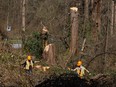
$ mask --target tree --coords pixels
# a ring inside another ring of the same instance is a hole
[[[22,0],[22,31],[25,32],[25,14],[26,10],[25,12],[26,8],[26,0]]]
[[[115,2],[115,8],[114,19],[114,29],[116,29],[116,0]],[[114,30],[115,32],[116,32],[116,30]],[[115,33],[115,34],[116,34],[116,33]]]
[[[111,23],[110,28],[111,32],[110,30],[111,36],[112,36],[114,32],[114,7],[115,9],[114,1],[112,1],[111,10]]]
[[[89,0],[85,0],[85,10],[84,8],[85,12],[85,20],[88,20],[89,14]]]
[[[71,12],[71,26],[72,24],[71,31],[71,37],[70,50],[71,56],[75,56],[73,55],[77,54],[78,48],[78,8],[74,7],[72,7],[70,8]]]

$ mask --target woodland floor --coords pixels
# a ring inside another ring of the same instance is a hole
[[[89,80],[89,81],[85,79],[81,79],[75,74],[63,74],[59,76],[51,76],[51,78],[50,79],[46,79],[44,82],[40,83],[34,87],[116,87],[116,83],[110,80],[112,80],[112,79],[105,75],[99,75],[95,77],[94,78]]]

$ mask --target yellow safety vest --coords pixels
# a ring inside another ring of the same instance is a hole
[[[85,67],[81,66],[79,67],[78,67],[74,69],[77,73],[79,76],[79,77],[83,77],[85,74],[85,69],[86,71]]]
[[[25,70],[26,68],[28,71],[30,66],[33,67],[33,61],[31,59],[30,63],[27,59],[26,64]]]

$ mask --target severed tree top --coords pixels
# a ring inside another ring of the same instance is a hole
[[[78,8],[76,7],[70,7],[70,9],[77,12],[78,10]]]

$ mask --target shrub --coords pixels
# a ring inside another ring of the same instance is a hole
[[[32,35],[32,37],[29,37],[26,41],[24,47],[24,48],[27,53],[31,53],[33,55],[37,58],[41,58],[43,50],[42,43],[42,41],[41,34],[37,32],[34,32]]]

